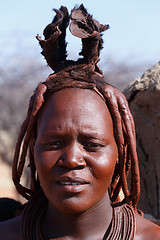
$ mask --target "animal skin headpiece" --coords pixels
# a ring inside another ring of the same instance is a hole
[[[101,73],[97,65],[99,59],[100,51],[102,48],[102,42],[101,33],[109,28],[109,25],[103,25],[96,21],[92,17],[87,11],[82,4],[77,8],[75,7],[71,12],[70,17],[66,7],[62,6],[59,10],[55,9],[56,14],[51,24],[47,25],[43,33],[45,38],[43,41],[39,35],[36,36],[43,50],[42,53],[46,60],[49,66],[56,72],[58,72],[68,67],[79,64],[90,64],[94,66],[95,72]],[[67,60],[66,45],[65,39],[66,35],[66,30],[70,21],[70,25],[69,27],[70,31],[73,35],[82,39],[82,51],[78,54],[84,57],[77,60],[78,61]]]

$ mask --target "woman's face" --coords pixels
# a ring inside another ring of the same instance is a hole
[[[75,88],[67,88],[53,94],[48,100],[39,118],[38,125],[38,130],[34,153],[35,163],[42,188],[50,203],[57,209],[63,212],[70,213],[76,213],[85,211],[100,202],[107,193],[108,188],[110,184],[114,170],[116,161],[118,154],[113,132],[113,127],[111,117],[107,107],[105,103],[99,95],[93,91]]]

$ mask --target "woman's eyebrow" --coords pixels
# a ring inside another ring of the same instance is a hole
[[[106,136],[107,135],[101,132],[91,131],[87,131],[89,132],[82,132],[79,134],[79,138],[95,139],[106,140],[109,138]]]

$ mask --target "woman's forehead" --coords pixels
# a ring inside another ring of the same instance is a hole
[[[112,121],[109,111],[106,104],[102,98],[95,92],[91,90],[85,89],[71,88],[67,88],[59,91],[51,95],[48,100],[40,116],[39,122],[38,126],[42,121],[42,125],[47,125],[45,129],[53,126],[51,125],[58,126],[60,123],[65,125],[68,120],[72,124],[83,125],[93,127],[96,125],[102,126],[107,125],[113,128]]]
[[[45,105],[44,110],[50,106],[50,108],[52,111],[54,110],[58,111],[57,110],[69,108],[70,110],[74,109],[74,111],[79,112],[77,111],[88,109],[92,110],[93,113],[95,113],[99,111],[103,112],[104,111],[109,113],[108,107],[107,107],[106,103],[99,93],[93,89],[87,89],[75,88],[71,88],[69,87],[56,92],[50,95],[50,96]]]

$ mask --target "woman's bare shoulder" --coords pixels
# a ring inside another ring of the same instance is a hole
[[[20,216],[18,217],[16,217],[7,221],[1,222],[0,223],[0,240],[12,239],[13,240],[19,240],[21,239],[20,234]]]
[[[160,238],[160,227],[157,225],[146,219],[142,217],[137,214],[136,217],[136,236],[135,240],[144,240],[142,239],[149,240],[153,239],[155,240],[159,240]]]

